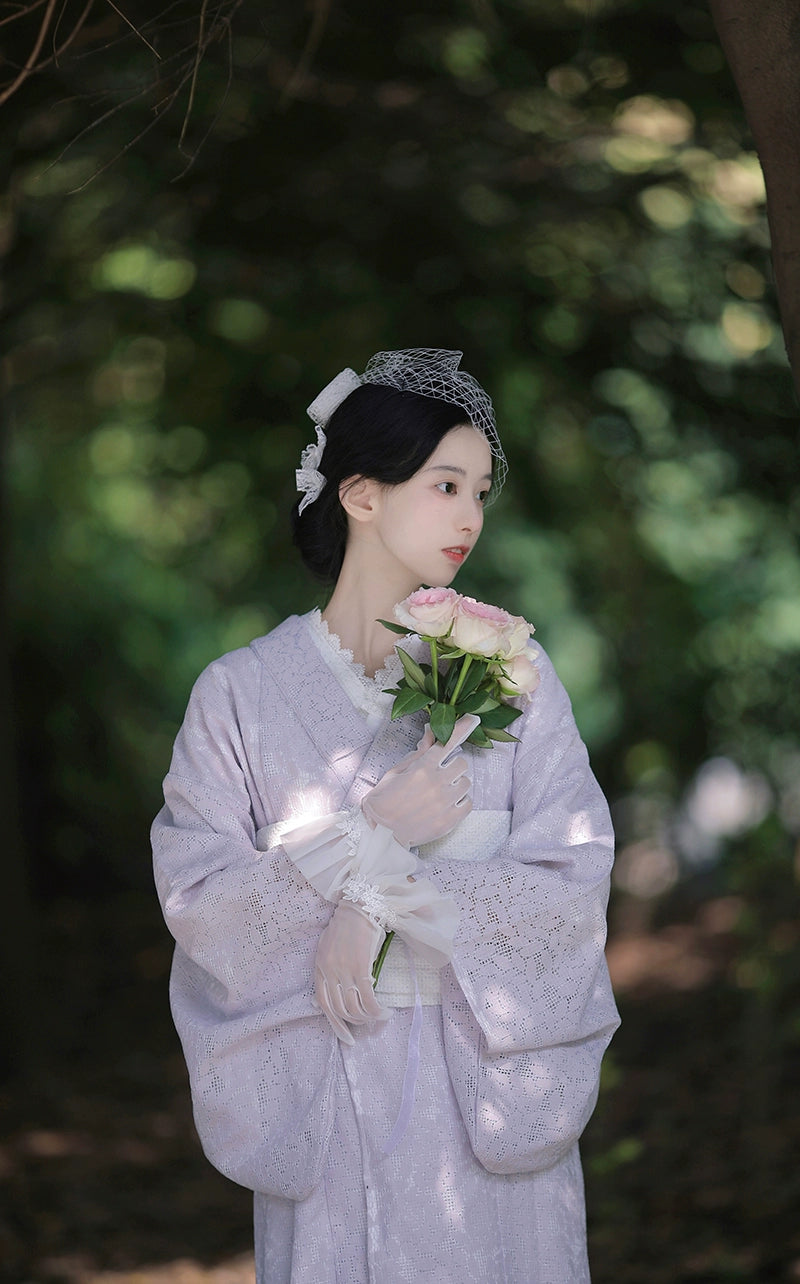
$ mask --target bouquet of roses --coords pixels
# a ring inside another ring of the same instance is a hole
[[[397,687],[386,692],[395,696],[391,714],[392,719],[427,709],[433,735],[443,745],[449,738],[457,719],[463,714],[476,714],[481,721],[466,741],[480,747],[491,747],[493,741],[517,741],[506,729],[523,711],[507,703],[510,697],[531,695],[540,681],[534,660],[536,652],[529,642],[534,626],[498,607],[476,601],[449,588],[419,589],[394,607],[396,622],[378,621],[393,632],[406,636],[416,634],[430,647],[431,663],[418,664],[401,646],[395,647],[405,672]],[[394,932],[388,932],[373,966],[373,985],[377,983]]]
[[[427,709],[432,732],[439,742],[446,743],[459,716],[469,713],[479,716],[480,722],[467,741],[481,747],[490,747],[493,741],[516,741],[507,728],[522,712],[508,702],[508,698],[533,693],[540,678],[534,660],[536,653],[529,641],[534,628],[521,617],[446,588],[426,588],[413,593],[393,608],[397,623],[381,620],[385,627],[401,635],[417,634],[430,647],[431,663],[418,664],[401,646],[396,647],[405,675],[388,693],[395,696],[391,719]]]

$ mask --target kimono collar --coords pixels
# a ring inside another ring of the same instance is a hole
[[[323,759],[339,779],[351,803],[355,804],[399,758],[415,748],[424,730],[424,716],[416,715],[385,723],[374,734],[334,676],[312,637],[307,619],[293,614],[267,636],[255,640],[250,646],[269,672]]]

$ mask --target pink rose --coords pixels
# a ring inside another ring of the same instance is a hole
[[[526,652],[531,634],[534,632],[534,628],[522,616],[512,616],[506,630],[503,648],[500,653],[504,659],[511,659]]]
[[[510,696],[529,695],[533,693],[539,685],[540,675],[533,658],[537,653],[534,648],[529,648],[526,652],[518,654],[511,659],[503,661],[503,667],[506,672],[497,674],[499,686],[504,695]]]
[[[470,654],[487,657],[494,657],[502,654],[507,634],[507,630],[513,618],[502,609],[462,595],[456,607],[452,631],[449,642]]]
[[[443,637],[449,632],[460,596],[454,589],[438,587],[417,590],[393,608],[398,623],[425,637]]]

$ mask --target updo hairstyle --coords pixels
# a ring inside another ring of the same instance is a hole
[[[339,487],[346,478],[363,476],[391,486],[408,481],[434,452],[444,436],[454,428],[470,422],[464,409],[449,402],[368,382],[352,391],[333,413],[325,429],[326,442],[319,468],[326,480],[319,497],[299,514],[299,498],[291,513],[292,538],[311,574],[326,583],[335,583],[343,563],[348,532],[347,516],[339,498]]]

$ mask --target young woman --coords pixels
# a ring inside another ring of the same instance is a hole
[[[540,682],[513,728],[519,741],[481,750],[463,744],[477,720],[461,718],[447,747],[435,744],[421,714],[391,722],[388,688],[401,674],[393,635],[378,622],[421,584],[447,586],[481,534],[486,500],[502,482],[505,466],[489,398],[459,366],[460,353],[418,349],[375,356],[362,377],[343,371],[309,408],[319,439],[305,451],[297,477],[302,496],[293,515],[295,540],[309,569],[335,586],[325,611],[291,617],[266,637],[213,663],[196,683],[165,783],[166,802],[153,827],[156,878],[166,920],[177,941],[171,987],[173,1012],[189,1067],[196,1123],[207,1156],[223,1173],[254,1191],[258,1284],[351,1284],[428,1280],[446,1284],[586,1284],[588,1272],[578,1140],[596,1101],[600,1059],[618,1022],[604,962],[605,910],[613,841],[608,812],[575,727],[568,699],[545,655],[537,654]],[[386,929],[396,930],[374,993],[370,971]],[[422,658],[420,639],[405,639],[402,646]]]

